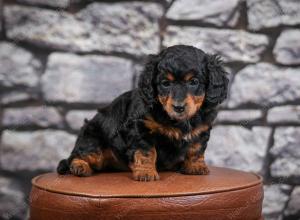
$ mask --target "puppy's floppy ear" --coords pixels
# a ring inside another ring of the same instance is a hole
[[[206,90],[206,98],[207,104],[215,106],[216,105],[221,103],[226,99],[227,95],[228,83],[229,81],[227,77],[227,74],[223,67],[223,63],[219,55],[207,55],[206,58],[206,68],[208,80],[208,84]]]
[[[157,65],[159,61],[159,56],[157,55],[149,55],[146,64],[142,73],[140,76],[138,84],[139,91],[142,98],[148,107],[152,108],[154,103],[156,102],[156,93],[154,83],[155,78],[157,74]]]

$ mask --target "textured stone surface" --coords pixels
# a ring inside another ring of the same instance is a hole
[[[162,7],[158,4],[153,3],[131,2],[126,3],[111,4],[103,3],[94,3],[89,5],[86,9],[81,11],[78,15],[78,17],[88,23],[93,24],[92,29],[90,32],[92,36],[93,45],[97,50],[106,51],[112,51],[125,52],[139,55],[158,52],[160,43],[159,42],[159,27],[157,22],[163,14]]]
[[[228,104],[231,107],[238,106],[238,105],[250,103],[266,107],[273,104],[280,103],[284,103],[290,101],[295,101],[300,99],[300,73],[299,75],[300,68],[280,68],[268,63],[259,63],[254,65],[250,65],[241,70],[236,76],[233,84],[231,90],[231,95]]]
[[[259,34],[254,34],[243,31],[233,30],[223,30],[210,28],[188,27],[184,27],[168,26],[163,45],[168,46],[179,44],[183,44],[192,45],[205,51],[209,53],[215,53],[220,54],[225,61],[234,61],[255,62],[259,60],[262,53],[266,48],[268,44],[268,39],[265,35]]]
[[[1,167],[5,170],[13,171],[26,170],[34,171],[35,170],[54,170],[57,165],[59,160],[63,159],[68,157],[74,145],[76,137],[63,131],[52,130],[48,130],[29,132],[15,131],[5,130],[2,135],[2,141],[0,150],[1,154]]]
[[[14,6],[7,6],[5,10],[5,15],[7,30],[7,36],[12,39],[20,40],[44,47],[74,51],[103,51],[108,52],[113,51],[131,53],[141,55],[141,54],[157,52],[159,48],[159,44],[158,23],[156,22],[162,15],[162,8],[158,4],[137,2],[135,3],[117,3],[113,4],[103,3],[92,3],[86,8],[74,15],[63,11],[55,11],[30,7]]]
[[[21,189],[17,186],[13,180],[7,177],[1,176],[0,177],[0,219],[14,219],[17,217],[21,219],[24,219],[25,214],[27,206],[27,205],[24,200],[24,195]]]
[[[96,0],[6,0],[3,15],[0,7],[0,67],[0,219],[3,219],[2,210],[16,210],[15,206],[23,210],[22,199],[14,199],[14,191],[23,193],[26,200],[29,189],[29,178],[32,174],[54,169],[60,159],[68,156],[74,145],[76,136],[68,133],[77,133],[85,118],[91,118],[96,112],[96,106],[102,106],[126,90],[136,87],[138,77],[143,68],[144,54],[157,53],[159,48],[176,44],[191,44],[210,53],[218,53],[224,58],[231,82],[229,98],[222,104],[217,123],[213,128],[206,156],[210,164],[257,172],[261,171],[266,184],[276,184],[266,186],[264,210],[266,220],[300,220],[299,205],[299,196],[300,175],[299,171],[300,103],[300,4],[299,0],[171,0],[139,0],[135,1],[119,0],[110,1]],[[7,183],[11,189],[3,197],[1,177],[3,173],[8,174],[14,183]],[[23,215],[16,214],[19,220],[28,219]],[[46,110],[36,106],[47,105]],[[269,141],[273,146],[266,148]]]
[[[279,63],[287,65],[294,64],[300,64],[300,30],[298,29],[293,29],[289,30],[286,30],[281,33],[277,40],[273,51],[276,61]]]
[[[89,110],[91,111],[83,110],[74,110],[67,113],[66,118],[67,122],[71,129],[78,131],[83,124],[85,119],[90,119],[97,113],[96,110]]]
[[[17,2],[24,3],[26,3],[34,5],[42,5],[49,6],[57,8],[66,8],[70,5],[71,1],[75,1],[74,0],[17,0]],[[80,1],[78,0],[77,0],[76,1]]]
[[[271,108],[268,113],[267,120],[268,122],[273,123],[295,123],[300,124],[300,106],[295,106],[289,105],[287,106],[282,106]]]
[[[132,89],[132,78],[133,74],[131,61],[120,58],[105,56],[97,56],[93,55],[87,56],[80,56],[69,54],[54,53],[50,55],[46,71],[42,78],[42,84],[44,96],[47,101],[77,103],[104,103],[110,101],[125,91]]]
[[[78,20],[71,14],[61,11],[57,11],[37,8],[20,6],[6,6],[4,12],[7,30],[7,37],[17,41],[24,41],[38,46],[75,51],[83,51],[91,49],[92,45],[90,38],[89,30],[92,28],[90,24]]]
[[[198,20],[203,22],[208,23],[214,24],[218,26],[234,26],[237,22],[239,16],[239,12],[240,11],[236,10],[239,2],[239,0],[227,0],[225,5],[223,0],[217,0],[213,1],[207,0],[202,1],[196,0],[178,0],[173,3],[171,7],[168,11],[166,16],[170,19],[177,20]]]
[[[254,30],[258,30],[264,28],[268,28],[277,26],[282,25],[291,25],[300,24],[300,5],[298,0],[275,0],[277,1],[269,0],[247,0],[248,12],[248,18],[249,28]]]
[[[206,158],[208,163],[218,166],[223,166],[242,170],[258,172],[262,169],[263,161],[266,154],[268,140],[270,133],[270,129],[265,127],[255,127],[251,130],[242,127],[236,126],[215,126],[211,133],[211,137],[209,141],[206,153]]]
[[[39,68],[41,67],[41,63],[35,58],[34,58],[33,54],[28,51],[17,46],[11,43],[4,42],[0,42],[0,61],[1,65],[0,72],[0,87],[8,87],[10,88],[16,86],[33,87],[37,86],[39,78]]]
[[[262,112],[259,110],[224,110],[219,112],[217,118],[217,122],[234,122],[249,121],[253,121],[261,118],[262,116]]]
[[[266,220],[280,220],[281,218],[281,214],[284,209],[285,205],[288,200],[289,196],[288,195],[291,188],[290,186],[282,184],[274,184],[272,185],[268,185],[264,186],[264,196],[263,209],[263,213],[265,216]]]
[[[21,91],[11,91],[6,93],[0,94],[0,104],[7,105],[7,104],[16,103],[32,100],[37,98],[37,95],[29,92]]]
[[[300,127],[280,127],[276,128],[274,136],[274,145],[270,151],[275,158],[274,162],[271,165],[271,175],[275,177],[281,177],[285,178],[290,177],[295,177],[300,178],[300,152],[299,148],[300,144]]]
[[[3,9],[3,0],[0,0],[0,17],[2,18],[4,16],[2,15]],[[2,31],[2,19],[1,19],[0,20],[0,34]]]
[[[300,214],[300,186],[296,186],[293,190],[289,201],[287,207],[285,211],[285,215],[288,216],[299,216]]]
[[[60,126],[62,123],[62,118],[56,109],[52,107],[40,106],[39,107],[35,107],[15,108],[8,108],[4,110],[3,116],[3,120],[2,124],[5,126],[12,127],[18,127],[29,126],[33,125],[42,127],[55,126]]]

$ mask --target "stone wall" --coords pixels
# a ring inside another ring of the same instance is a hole
[[[72,148],[79,128],[85,117],[90,118],[95,112],[96,107],[104,105],[119,94],[136,86],[136,81],[146,55],[150,53],[157,53],[161,48],[176,44],[191,44],[208,52],[222,54],[231,78],[230,96],[222,108],[213,130],[207,153],[207,158],[210,164],[257,172],[264,176],[265,186],[264,212],[267,219],[300,219],[300,36],[300,0],[225,0],[124,1],[36,0],[0,1],[0,138],[0,219],[25,219],[27,214],[28,196],[31,178],[39,173],[53,170],[60,159],[66,157]]]

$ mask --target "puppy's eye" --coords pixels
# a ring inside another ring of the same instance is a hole
[[[162,82],[161,80],[161,85],[166,88],[170,87],[171,86],[171,82],[167,80],[163,80]]]
[[[199,84],[199,80],[197,78],[192,78],[189,82],[188,81],[189,85],[193,86],[197,86]]]

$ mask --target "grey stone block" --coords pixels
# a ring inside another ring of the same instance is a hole
[[[109,51],[126,52],[132,54],[141,55],[158,52],[160,43],[159,34],[159,27],[158,22],[164,13],[161,5],[155,3],[135,2],[126,2],[124,3],[116,3],[112,4],[106,3],[92,3],[85,9],[78,13],[77,17],[87,23],[92,24],[92,30],[90,30],[92,41],[96,50],[105,51]]]
[[[256,64],[247,66],[239,72],[236,76],[233,84],[231,88],[231,93],[230,98],[228,104],[229,107],[234,107],[245,104],[253,104],[261,106],[266,109],[275,104],[281,104],[286,102],[300,100],[300,73],[299,75],[300,68],[279,68],[274,65],[266,63],[260,63]]]
[[[133,78],[132,62],[126,59],[108,56],[98,56],[94,55],[82,56],[71,54],[53,53],[49,58],[46,71],[42,78],[42,88],[45,99],[50,102],[84,103],[90,103],[95,104],[108,102],[122,93],[132,88],[132,76]]]
[[[248,122],[252,121],[257,120],[262,118],[262,112],[259,110],[223,110],[219,112],[216,120],[218,121],[216,122],[232,122],[236,123],[250,121]]]
[[[54,130],[28,131],[19,131],[5,130],[2,135],[2,139],[0,151],[1,159],[1,165],[2,169],[15,172],[23,170],[35,171],[38,170],[54,171],[57,166],[59,161],[68,157],[75,143],[76,136],[67,133],[63,131]]]
[[[287,207],[284,212],[285,216],[300,216],[300,186],[296,186],[293,190],[287,206]]]
[[[74,15],[60,10],[50,10],[31,7],[19,6],[5,6],[6,33],[9,38],[14,40],[27,42],[38,46],[69,51],[91,52],[95,51],[114,52],[121,52],[139,55],[158,52],[159,48],[159,30],[158,21],[163,13],[162,7],[158,4],[152,3],[134,2],[136,3],[116,3],[112,4],[106,3],[94,3],[90,4],[84,9]]]
[[[24,219],[26,211],[28,205],[25,201],[25,196],[21,188],[17,185],[16,184],[14,180],[8,177],[2,176],[0,176],[0,218],[3,219]]]
[[[296,106],[289,105],[285,106],[280,106],[272,108],[268,111],[267,120],[270,123],[295,123],[300,124],[300,106]]]
[[[15,6],[6,6],[4,12],[6,24],[6,29],[7,37],[15,41],[22,41],[43,47],[54,49],[62,49],[70,51],[85,51],[91,49],[92,43],[90,37],[91,24],[86,23],[78,20],[71,14],[64,11],[58,11],[14,5]]]
[[[240,30],[228,30],[210,28],[192,27],[186,27],[168,26],[165,37],[163,43],[164,46],[170,46],[178,44],[184,44],[191,45],[203,50],[208,53],[215,53],[221,55],[224,61],[235,61],[252,62],[256,62],[260,60],[261,55],[265,50],[268,45],[269,41],[265,35],[259,34],[254,34],[250,33]]]
[[[240,11],[236,10],[240,0],[228,0],[225,5],[223,0],[216,0],[212,1],[208,0],[201,1],[197,0],[177,0],[172,4],[171,8],[167,11],[166,17],[173,20],[191,20],[195,21],[195,20],[203,22],[212,24],[223,27],[224,26],[228,26],[232,27],[237,23]]]
[[[0,18],[4,17],[3,16],[2,14],[3,8],[3,0],[0,0]],[[0,34],[2,31],[2,19],[0,19]]]
[[[5,126],[12,127],[17,128],[15,127],[31,126],[33,125],[42,127],[57,126],[61,126],[62,122],[63,122],[62,118],[57,110],[52,107],[41,106],[37,107],[33,107],[13,108],[6,108],[4,111],[2,124]]]
[[[282,214],[284,210],[287,201],[288,201],[289,197],[289,193],[291,189],[291,187],[287,185],[283,184],[275,184],[271,185],[265,185],[264,188],[264,194],[263,209],[263,213],[266,219],[267,220],[281,220],[282,218]]]
[[[95,114],[96,116],[97,111],[95,110],[73,110],[69,112],[68,112],[66,116],[66,120],[68,124],[72,129],[77,131],[83,126],[85,118],[86,119],[91,119]]]
[[[37,99],[37,94],[35,93],[23,91],[11,91],[0,94],[0,104],[6,105],[14,103],[24,102],[26,101],[33,100]]]
[[[248,18],[249,28],[253,30],[258,30],[260,29],[274,27],[282,25],[293,25],[300,24],[300,5],[298,0],[275,0],[277,1],[269,0],[247,0],[248,13]]]
[[[270,151],[274,158],[275,158],[270,168],[272,177],[288,178],[291,177],[299,179],[300,183],[300,152],[299,148],[300,144],[300,127],[280,127],[276,129],[274,135],[274,145]]]
[[[273,51],[276,61],[279,63],[287,65],[300,64],[300,30],[298,29],[289,29],[291,30],[286,30],[281,33],[277,40]]]
[[[262,168],[267,149],[268,140],[270,135],[270,129],[265,127],[253,127],[252,130],[237,126],[215,126],[212,130],[211,135],[206,152],[206,159],[208,163],[217,166],[221,166],[243,170],[249,171],[260,172]]]
[[[32,88],[37,86],[39,81],[39,70],[41,67],[40,61],[35,58],[32,53],[11,43],[4,42],[0,42],[0,61],[1,65],[0,72],[0,87],[13,88],[11,87],[20,86],[28,87]]]

